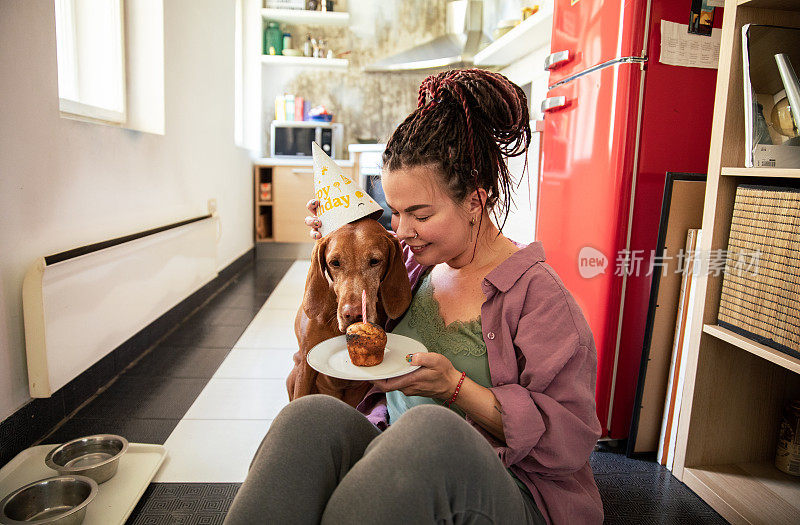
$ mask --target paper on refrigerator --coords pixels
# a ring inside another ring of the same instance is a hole
[[[721,36],[721,29],[713,28],[711,36],[692,34],[688,33],[688,25],[661,20],[661,44],[659,62],[669,65],[718,69]]]

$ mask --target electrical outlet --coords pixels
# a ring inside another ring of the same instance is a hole
[[[210,198],[212,199],[208,199],[208,211],[211,215],[217,211],[217,200],[214,198]]]

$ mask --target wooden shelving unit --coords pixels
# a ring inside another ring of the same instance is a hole
[[[674,474],[731,523],[800,524],[800,477],[788,476],[773,466],[781,409],[788,400],[800,398],[800,360],[716,325],[724,274],[708,272],[706,267],[698,285],[686,371],[677,440]],[[800,169],[744,168],[743,74],[741,28],[746,23],[800,27],[800,0],[726,0],[725,5],[704,211],[700,252],[707,253],[727,249],[736,187],[742,183],[794,185],[800,180]]]
[[[266,168],[256,165],[254,168],[254,195],[255,211],[254,215],[255,221],[255,238],[256,242],[263,242],[274,240],[273,223],[273,200],[272,196],[274,191],[273,182],[273,173],[271,168]],[[267,194],[265,199],[264,197],[265,192]]]
[[[761,344],[727,329],[716,325],[704,325],[703,332],[726,342],[740,349],[751,353],[776,364],[779,366],[800,374],[800,360],[768,346]]]
[[[748,177],[771,177],[800,178],[800,169],[761,168],[743,168],[723,167],[721,171],[721,176]]]
[[[306,204],[314,195],[313,165],[311,161],[283,160],[276,162],[272,159],[264,159],[265,161],[254,164],[254,192],[255,226],[254,233],[256,242],[285,242],[298,243],[311,242],[308,229],[303,220],[308,214]],[[341,161],[340,166],[346,176],[353,177],[352,162]],[[261,195],[262,185],[266,183],[270,184],[270,198],[262,199]]]
[[[763,9],[796,11],[798,7],[796,0],[738,0],[738,6]]]

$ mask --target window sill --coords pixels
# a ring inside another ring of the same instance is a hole
[[[89,105],[69,99],[59,98],[59,109],[62,117],[77,120],[83,120],[96,123],[100,123],[115,126],[122,126],[126,119],[125,113]]]

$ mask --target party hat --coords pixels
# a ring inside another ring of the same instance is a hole
[[[346,224],[368,216],[377,219],[382,215],[383,209],[360,186],[356,180],[345,175],[343,171],[314,141],[312,147],[314,167],[315,196],[319,203],[316,213],[321,223],[319,231],[322,237]]]

